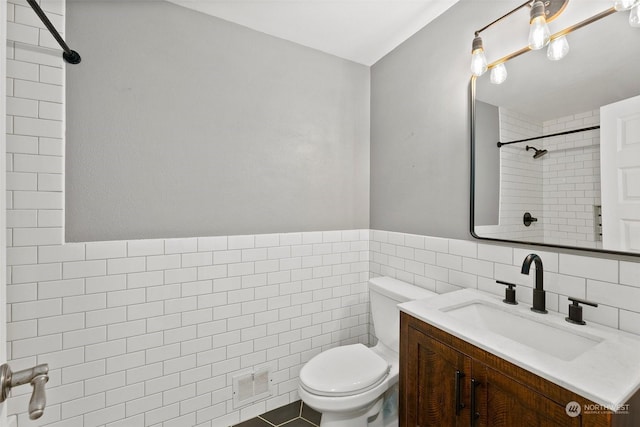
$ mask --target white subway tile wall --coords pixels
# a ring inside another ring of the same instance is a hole
[[[382,273],[441,293],[468,286],[499,294],[503,291],[494,279],[511,280],[519,284],[518,299],[529,303],[532,278],[519,274],[519,264],[528,251],[508,247],[381,231],[357,230],[64,244],[64,142],[63,138],[64,66],[50,36],[23,0],[8,0],[8,139],[7,143],[8,267],[7,287],[8,351],[14,371],[47,362],[51,367],[45,416],[33,423],[26,414],[30,392],[28,387],[15,388],[8,404],[9,414],[17,415],[18,427],[45,426],[171,427],[231,425],[297,399],[297,378],[300,367],[312,356],[329,347],[354,342],[373,343],[369,327],[367,278]],[[546,267],[549,307],[566,311],[566,295],[586,297],[604,304],[596,309],[585,308],[585,318],[639,334],[640,307],[634,301],[639,288],[639,264],[536,251],[542,255]],[[270,398],[240,409],[232,408],[232,375],[266,365],[272,367],[275,394]],[[58,29],[64,28],[64,0],[42,0],[42,5]]]
[[[504,295],[504,286],[497,284],[496,279],[517,284],[517,300],[530,305],[535,274],[523,275],[520,271],[523,260],[530,253],[537,253],[543,260],[547,307],[551,310],[568,313],[568,297],[586,298],[599,304],[598,308],[584,307],[584,319],[633,333],[640,333],[637,322],[640,317],[640,263],[556,253],[545,250],[516,248],[466,241],[440,239],[449,244],[439,244],[433,256],[418,255],[418,248],[412,253],[409,249],[425,247],[432,238],[384,231],[372,231],[369,244],[371,252],[370,270],[373,276],[380,275],[388,276],[419,285],[433,291],[441,293],[463,288],[474,288],[498,295]]]
[[[311,356],[333,346],[355,342],[369,343],[368,296],[366,282],[369,277],[369,230],[351,230],[342,232],[298,233],[263,236],[234,236],[212,239],[180,239],[78,243],[35,247],[10,259],[8,349],[13,370],[48,362],[52,373],[47,388],[49,399],[46,415],[39,425],[52,425],[77,419],[80,425],[105,425],[126,418],[126,426],[177,423],[176,419],[193,420],[191,425],[219,425],[233,423],[297,399],[297,372]],[[232,406],[231,378],[234,374],[267,365],[272,368],[275,393],[271,398],[237,411]],[[28,390],[17,390],[9,405],[9,414],[18,414],[19,425],[27,425]],[[269,268],[259,267],[260,262],[270,262]],[[217,251],[210,250],[213,240]]]
[[[543,211],[541,219],[544,231],[544,241],[548,243],[583,247],[602,248],[602,243],[594,223],[594,207],[601,204],[600,185],[600,153],[599,130],[592,130],[567,135],[543,139],[543,146],[550,152],[542,159],[543,177]],[[599,125],[600,114],[598,109],[543,122],[543,135]]]

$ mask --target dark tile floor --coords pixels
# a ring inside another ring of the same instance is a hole
[[[234,427],[312,427],[316,427],[320,425],[321,414],[312,409],[299,400],[261,415],[257,417],[233,426]]]

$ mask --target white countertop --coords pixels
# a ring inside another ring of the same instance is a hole
[[[464,289],[423,300],[407,302],[399,305],[400,310],[527,370],[611,410],[618,410],[640,387],[640,337],[622,331],[591,323],[584,325],[576,325],[566,322],[563,314],[551,312],[544,314],[533,313],[528,305],[521,303],[515,306],[504,304],[502,298],[473,289]],[[578,335],[595,337],[603,341],[571,360],[563,360],[515,341],[466,321],[455,318],[444,310],[462,305],[471,301],[482,301],[508,311],[516,315],[532,319],[550,326],[573,332]]]

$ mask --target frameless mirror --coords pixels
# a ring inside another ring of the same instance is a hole
[[[471,232],[477,238],[640,255],[640,29],[629,26],[629,12],[617,12],[566,35],[570,45],[569,55],[558,61],[547,60],[546,49],[527,52],[506,62],[508,77],[502,85],[491,84],[489,72],[471,81],[472,107],[472,181]]]

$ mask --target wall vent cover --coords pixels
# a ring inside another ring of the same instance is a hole
[[[234,409],[254,402],[272,395],[272,387],[271,370],[267,367],[250,372],[246,372],[237,376],[233,377],[233,397]]]

